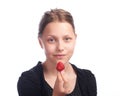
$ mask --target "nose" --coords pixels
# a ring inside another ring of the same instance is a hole
[[[64,51],[64,42],[60,41],[59,41],[57,45],[57,51],[61,52]]]

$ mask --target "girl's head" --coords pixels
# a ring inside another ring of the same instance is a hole
[[[40,38],[43,33],[44,29],[48,23],[55,22],[67,22],[72,25],[74,31],[75,33],[74,21],[72,16],[71,13],[62,9],[52,9],[49,11],[45,12],[43,16],[39,25],[39,30],[38,35]]]
[[[71,57],[73,53],[76,39],[76,37],[74,25],[73,18],[70,13],[64,10],[60,9],[53,9],[53,10],[45,12],[45,13],[40,23],[39,28],[38,39],[39,37],[39,42],[41,46],[44,50],[47,58],[46,59],[49,63],[52,62],[50,63],[55,64],[59,61],[62,61],[64,63],[68,63],[68,62]]]

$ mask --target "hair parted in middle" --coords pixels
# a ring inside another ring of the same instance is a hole
[[[39,24],[39,29],[38,36],[41,37],[44,30],[44,29],[48,23],[55,22],[67,22],[72,25],[74,31],[75,33],[75,30],[74,21],[72,16],[70,12],[66,11],[67,10],[60,9],[54,8],[56,9],[51,9],[50,11],[46,11],[42,17],[42,18]]]

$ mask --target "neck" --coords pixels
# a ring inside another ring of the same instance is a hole
[[[43,70],[44,74],[52,75],[56,76],[57,74],[56,65],[55,64],[47,63],[49,62],[44,62],[43,65]]]

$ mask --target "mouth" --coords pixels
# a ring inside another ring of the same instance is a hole
[[[65,57],[65,55],[63,54],[55,54],[57,55],[54,55],[57,59],[61,59]]]

